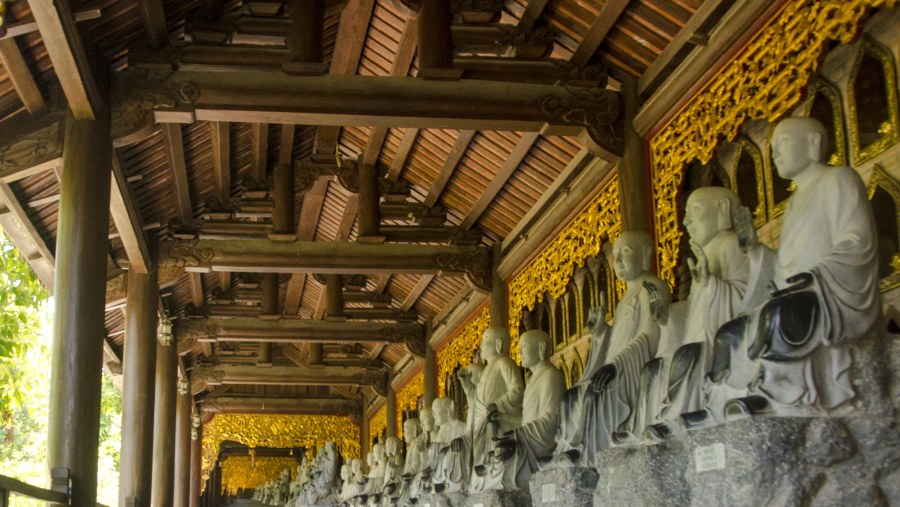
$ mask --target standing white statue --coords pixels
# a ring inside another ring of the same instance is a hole
[[[417,439],[419,442],[417,446],[421,449],[420,456],[420,466],[412,481],[410,488],[410,499],[417,499],[422,493],[431,493],[432,477],[437,456],[432,451],[433,448],[431,444],[435,433],[435,422],[431,408],[423,408],[420,412],[420,419],[422,432]]]
[[[650,272],[654,246],[649,235],[643,232],[627,231],[619,236],[613,248],[615,273],[627,286],[616,311],[611,328],[604,320],[606,313],[605,297],[601,297],[601,306],[590,313],[588,326],[591,331],[591,347],[587,366],[581,379],[565,396],[561,407],[562,421],[559,427],[557,453],[561,463],[572,462],[590,464],[598,451],[611,447],[613,432],[633,432],[640,395],[640,378],[644,365],[656,355],[660,334],[659,318],[668,303],[668,289],[664,282]]]
[[[501,486],[503,490],[527,489],[532,473],[539,469],[539,460],[551,456],[556,445],[555,438],[558,425],[560,404],[565,390],[565,378],[562,372],[549,361],[552,350],[552,341],[546,332],[539,330],[532,330],[524,333],[520,339],[520,353],[522,367],[531,371],[531,376],[525,387],[523,400],[522,425],[498,439],[494,453],[497,459],[494,469],[500,471],[501,481],[494,487]]]
[[[725,408],[730,413],[749,413],[771,410],[784,415],[838,414],[853,407],[848,403],[856,396],[849,374],[854,361],[850,351],[860,340],[876,331],[881,323],[881,309],[877,270],[878,255],[876,226],[863,181],[851,167],[827,167],[823,162],[828,151],[827,134],[821,123],[811,118],[788,118],[777,124],[772,137],[772,154],[779,176],[794,181],[796,188],[786,207],[777,255],[766,255],[766,248],[758,243],[753,226],[740,227],[741,236],[753,264],[768,264],[775,290],[763,304],[738,322],[725,326],[716,343],[750,342],[749,359],[758,360],[761,371],[752,388],[756,395],[737,400]],[[716,381],[724,381],[736,354],[718,354],[710,377]]]
[[[352,496],[352,475],[351,464],[345,463],[341,468],[340,473],[341,485],[339,497],[342,503],[349,502]]]
[[[467,447],[462,440],[466,433],[466,424],[455,417],[453,403],[449,398],[441,397],[433,401],[432,408],[437,428],[437,433],[431,444],[436,447],[436,454],[437,458],[432,479],[435,493],[452,493],[462,491],[468,478],[469,466]]]
[[[473,424],[471,447],[474,467],[484,466],[491,458],[491,439],[519,426],[521,422],[522,400],[524,386],[518,366],[503,351],[504,344],[510,341],[509,333],[505,328],[491,327],[484,331],[479,351],[485,365],[478,383],[473,386],[468,374],[460,377],[466,391],[474,393],[469,398]],[[472,475],[472,481],[479,482],[476,475]],[[476,490],[480,490],[480,485],[474,484]]]
[[[425,445],[421,430],[420,424],[418,418],[410,418],[403,422],[403,437],[406,444],[406,453],[404,465],[401,476],[399,497],[396,503],[400,505],[405,505],[411,503],[410,499],[412,484],[414,478],[421,468],[423,451]]]

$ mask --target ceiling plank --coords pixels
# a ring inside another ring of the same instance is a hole
[[[450,178],[463,157],[476,133],[474,130],[462,130],[459,134],[442,166],[436,179],[432,184],[424,201],[425,206],[432,207],[437,203]]]
[[[0,40],[0,61],[5,69],[10,80],[20,99],[30,114],[34,116],[44,113],[47,109],[46,104],[26,63],[16,43],[13,39]]]
[[[466,214],[460,225],[464,229],[470,229],[484,212],[504,186],[515,171],[525,158],[540,135],[539,133],[525,132],[517,143],[512,152],[502,165],[471,209]]]
[[[628,5],[631,0],[608,0],[582,40],[569,61],[580,67],[585,66],[606,37]]]
[[[128,184],[119,153],[113,149],[111,180],[110,213],[122,243],[131,268],[138,273],[145,274],[149,273],[152,266],[147,240],[143,228],[140,211],[136,206],[133,194]]]
[[[231,146],[230,135],[230,124],[226,122],[211,121],[210,124],[210,130],[212,147],[213,177],[216,197],[223,208],[227,208],[229,204],[231,196],[231,163],[230,150]]]
[[[31,0],[28,2],[56,74],[75,118],[94,120],[97,116],[97,112],[103,103],[96,84],[86,51],[76,26],[69,0]]]

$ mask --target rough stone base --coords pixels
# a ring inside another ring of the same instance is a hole
[[[900,493],[898,465],[900,461],[900,433],[893,418],[854,417],[838,418],[805,418],[755,417],[690,432],[674,441],[646,447],[611,449],[598,456],[599,479],[594,495],[594,506],[683,505],[705,506],[780,505],[900,505]]]
[[[598,473],[589,467],[553,467],[534,473],[530,479],[529,488],[534,505],[557,507],[573,507],[590,506],[598,480]]]
[[[519,507],[532,505],[532,498],[529,492],[525,491],[490,491],[470,494],[466,502],[466,507]]]
[[[424,507],[463,507],[466,505],[467,497],[466,493],[433,493],[423,495],[419,498],[416,505]]]

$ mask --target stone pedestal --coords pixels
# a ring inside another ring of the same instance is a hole
[[[466,504],[467,495],[464,493],[460,493],[437,493],[423,494],[418,500],[416,505],[424,507],[464,507]]]
[[[554,467],[539,471],[533,474],[529,485],[532,498],[535,505],[555,507],[574,507],[591,505],[598,478],[597,472],[588,467]]]
[[[466,502],[466,507],[517,507],[533,505],[531,494],[527,491],[489,491],[470,494]],[[535,505],[541,505],[539,502]]]
[[[900,461],[900,434],[892,417],[811,418],[756,417],[689,432],[663,444],[641,447],[612,449],[599,454],[597,461],[599,478],[592,503],[596,506],[626,505],[630,506],[689,505],[699,506],[804,505],[900,505],[900,473],[895,465]]]

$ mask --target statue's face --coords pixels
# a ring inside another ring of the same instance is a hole
[[[417,437],[419,432],[418,429],[419,429],[414,419],[410,419],[405,421],[403,425],[403,438],[406,443],[410,443]]]
[[[643,252],[639,245],[634,242],[623,238],[617,241],[613,249],[614,259],[614,271],[619,279],[627,282],[635,279],[644,273],[643,264]]]
[[[689,196],[687,202],[684,223],[691,241],[695,242],[702,246],[706,245],[720,232],[719,227],[720,222],[719,217],[720,212],[712,195],[700,191],[696,191]]]
[[[542,360],[540,350],[540,342],[536,339],[529,339],[520,341],[520,354],[522,367],[527,368],[531,368],[537,365]]]
[[[362,461],[357,458],[352,461],[352,473],[357,474],[361,473],[362,467]]]
[[[379,443],[375,445],[373,449],[374,457],[374,461],[377,462],[384,458],[385,452],[384,445],[383,445]]]
[[[439,402],[433,404],[432,410],[433,412],[435,424],[439,427],[448,421],[450,417],[450,410],[449,403]]]
[[[497,340],[492,334],[485,333],[483,335],[480,347],[480,354],[483,360],[488,361],[492,358],[498,355],[497,346]]]
[[[371,451],[367,454],[367,458],[366,460],[369,467],[373,466],[375,461],[375,456],[374,451],[375,450]]]
[[[424,430],[429,432],[434,429],[434,418],[431,409],[423,409],[420,415],[421,423]]]
[[[800,173],[814,161],[810,141],[810,132],[799,124],[781,123],[776,127],[772,137],[772,156],[779,176],[786,179],[792,179]]]
[[[342,479],[346,481],[350,476],[351,472],[351,470],[349,465],[343,465],[341,469],[340,475]]]
[[[386,440],[385,445],[385,453],[392,456],[397,454],[398,449],[399,445],[399,441],[396,438],[392,437]]]

